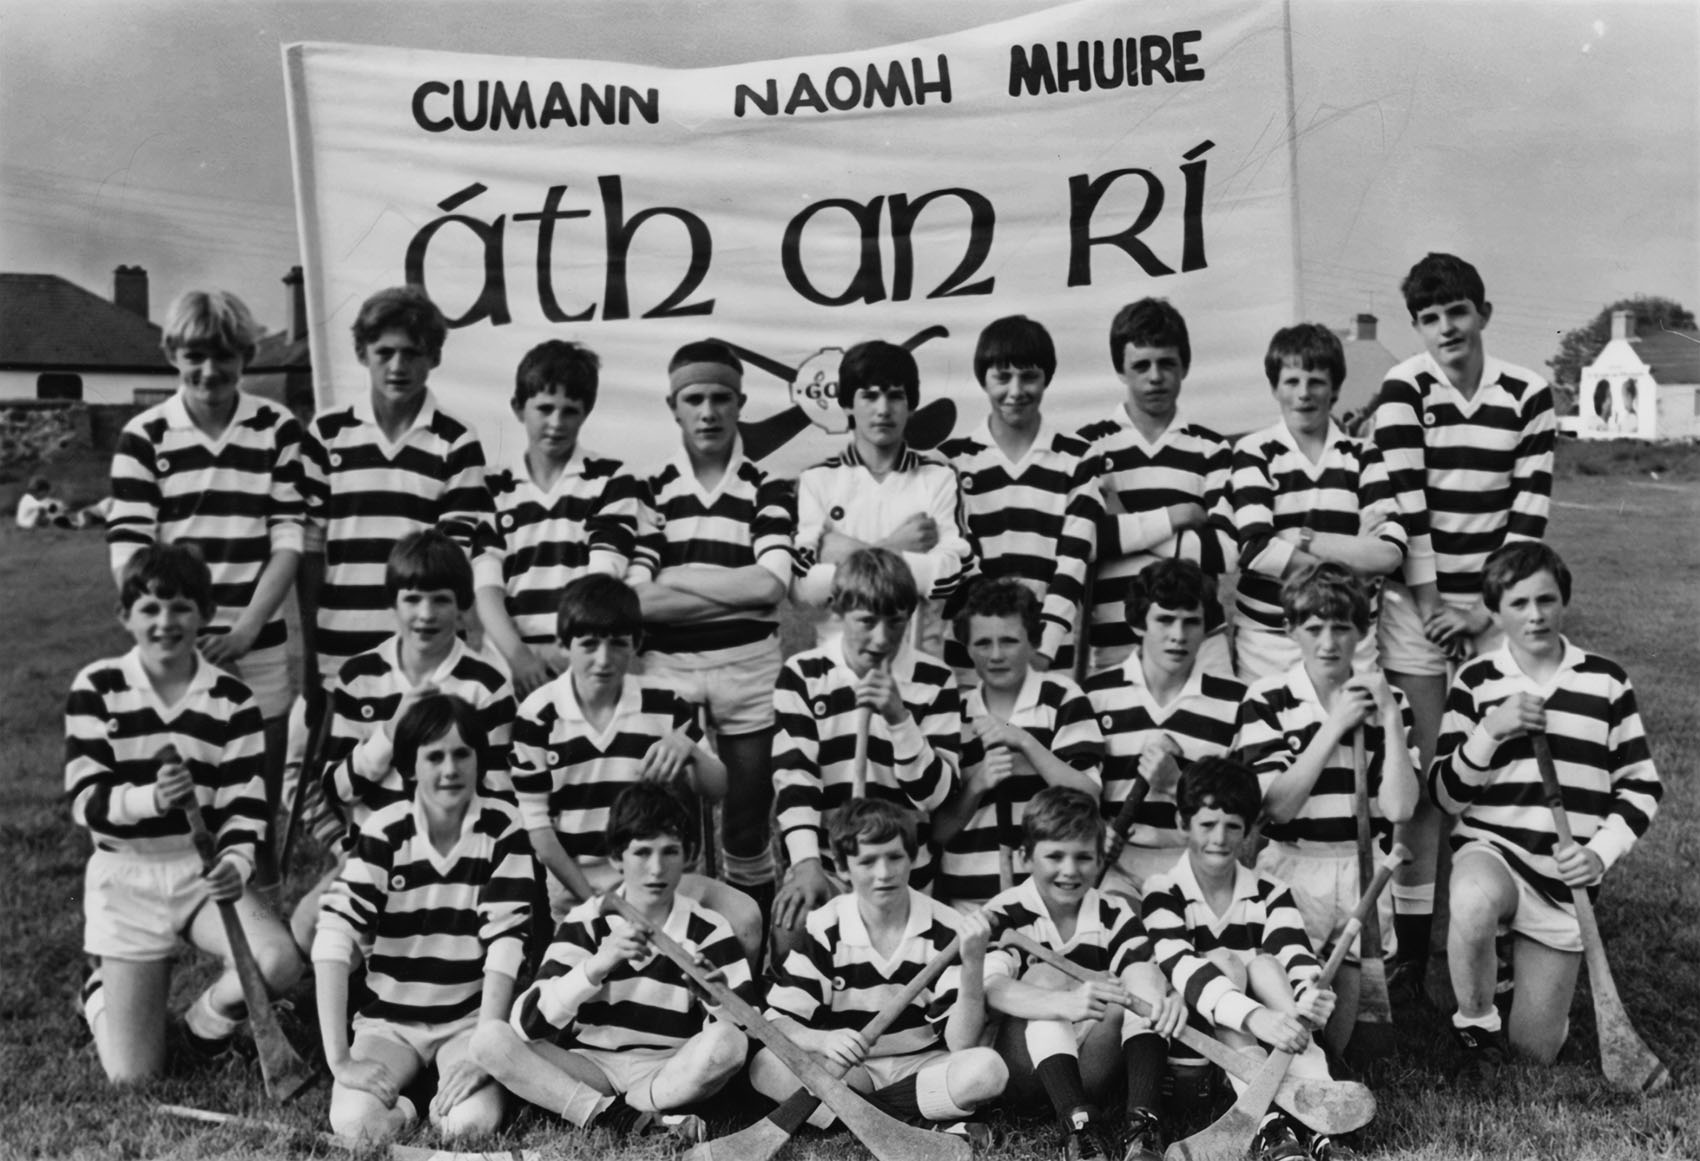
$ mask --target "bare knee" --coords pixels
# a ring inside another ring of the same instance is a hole
[[[1237,955],[1227,950],[1218,948],[1207,952],[1205,957],[1220,970],[1235,987],[1243,991],[1247,984],[1247,973],[1246,966]]]
[[[500,1127],[503,1111],[502,1089],[492,1082],[479,1089],[458,1103],[441,1116],[431,1115],[431,1122],[446,1139],[455,1140],[494,1134]]]
[[[1001,1095],[1008,1083],[1009,1076],[1007,1066],[1001,1057],[990,1048],[976,1047],[953,1054],[947,1074],[947,1082],[953,1102],[963,1107],[972,1107],[994,1099]]]
[[[722,1084],[744,1066],[748,1048],[748,1039],[742,1031],[730,1023],[714,1022],[702,1032],[704,1052],[703,1056],[704,1066],[711,1080]]]
[[[377,1139],[392,1135],[393,1128],[390,1108],[370,1094],[338,1084],[333,1086],[328,1116],[332,1132],[338,1136],[350,1139]]]
[[[1455,867],[1449,886],[1450,925],[1454,933],[1470,942],[1478,942],[1493,939],[1503,914],[1504,902],[1492,882],[1485,880],[1478,872],[1474,859]]]

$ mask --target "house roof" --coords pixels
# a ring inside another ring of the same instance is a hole
[[[1659,330],[1640,334],[1632,341],[1636,351],[1643,361],[1648,364],[1654,379],[1662,385],[1689,384],[1700,384],[1700,330]]]
[[[280,331],[261,338],[254,358],[247,368],[249,373],[268,373],[299,369],[306,370],[312,368],[308,340],[305,336],[291,341],[286,332]]]
[[[0,273],[0,368],[14,370],[54,370],[176,374],[159,347],[161,331],[157,326],[104,298],[53,274]]]
[[[1343,345],[1346,364],[1346,375],[1336,407],[1336,414],[1360,411],[1373,405],[1378,396],[1383,379],[1398,361],[1377,339],[1343,338]]]

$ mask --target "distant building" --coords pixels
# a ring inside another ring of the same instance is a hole
[[[1357,416],[1374,406],[1384,377],[1399,361],[1378,340],[1378,319],[1374,314],[1358,313],[1347,328],[1336,329],[1343,342],[1346,365],[1346,377],[1334,412],[1338,417]]]
[[[177,373],[160,350],[160,329],[149,321],[148,274],[141,266],[117,266],[111,302],[54,274],[0,273],[0,401],[36,400],[116,404],[147,403],[169,395],[176,385]]]
[[[1575,434],[1585,439],[1688,439],[1700,437],[1700,331],[1667,329],[1639,335],[1632,311],[1612,312],[1612,337],[1580,375],[1574,421]]]
[[[286,325],[284,330],[264,337],[244,376],[244,388],[289,408],[303,418],[314,410],[311,361],[308,340],[308,327],[302,267],[294,266],[282,280],[285,286]]]

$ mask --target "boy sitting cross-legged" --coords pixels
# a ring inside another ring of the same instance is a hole
[[[964,699],[964,787],[941,807],[933,821],[933,840],[944,845],[935,896],[962,910],[974,910],[999,891],[1000,858],[1014,859],[1002,850],[1022,845],[1013,828],[1034,795],[1050,785],[1071,787],[1098,799],[1103,742],[1089,701],[1068,678],[1031,667],[1040,634],[1040,599],[1017,579],[1005,578],[976,584],[956,620],[957,639],[965,645],[979,679]],[[1007,834],[998,827],[1001,810],[1012,828]]]
[[[313,950],[321,1036],[334,1082],[330,1107],[331,1130],[346,1138],[385,1138],[408,1130],[418,1113],[401,1091],[421,1070],[435,1066],[439,1077],[429,1119],[446,1138],[494,1133],[502,1117],[502,1092],[470,1058],[471,1039],[479,1020],[506,1020],[522,961],[534,878],[530,847],[513,805],[483,793],[481,765],[489,750],[477,710],[452,694],[432,694],[412,701],[395,726],[394,764],[413,788],[412,797],[374,812],[360,829],[340,879],[341,890],[325,892]],[[350,965],[356,954],[365,962],[368,999],[349,1027]]]
[[[1334,992],[1314,986],[1322,970],[1307,940],[1303,920],[1286,885],[1240,864],[1242,848],[1261,807],[1257,777],[1242,764],[1225,758],[1207,758],[1189,766],[1179,784],[1177,806],[1187,837],[1187,851],[1170,872],[1148,879],[1142,904],[1143,922],[1153,943],[1155,960],[1188,1005],[1194,1026],[1237,1048],[1261,1044],[1297,1054],[1291,1065],[1294,1075],[1327,1080],[1327,1059],[1307,1028],[1325,1025],[1335,1006]],[[1307,1149],[1299,1143],[1297,1123],[1273,1108],[1259,1129],[1249,1155],[1255,1161],[1284,1161],[1308,1156],[1323,1161],[1344,1161],[1358,1155],[1336,1139],[1317,1134]]]
[[[1544,1064],[1553,1061],[1563,1044],[1583,946],[1571,892],[1598,886],[1606,873],[1648,829],[1662,794],[1628,677],[1616,663],[1577,646],[1562,633],[1571,587],[1571,574],[1557,553],[1545,545],[1516,542],[1489,556],[1483,570],[1482,598],[1504,636],[1504,646],[1463,666],[1453,684],[1429,781],[1434,800],[1453,814],[1448,961],[1459,1008],[1452,1023],[1469,1059],[1459,1079],[1479,1085],[1491,1083],[1505,1054],[1501,1016],[1493,1005],[1496,933],[1513,933],[1514,996],[1509,1013],[1509,1045]],[[1546,733],[1575,842],[1560,846],[1529,736]]]
[[[774,743],[775,807],[790,869],[776,897],[773,915],[774,939],[781,952],[801,931],[805,916],[845,888],[832,863],[833,849],[823,844],[827,814],[852,802],[858,718],[869,715],[866,796],[891,801],[917,813],[921,827],[957,788],[962,725],[958,693],[952,674],[943,663],[906,646],[906,630],[920,596],[904,558],[880,548],[854,552],[836,570],[829,606],[843,629],[834,642],[787,659],[774,692],[778,730]],[[914,871],[917,887],[930,885],[932,868],[926,846],[920,846]]]
[[[74,678],[67,704],[65,785],[73,817],[96,841],[84,885],[85,953],[101,961],[84,992],[84,1008],[106,1076],[117,1084],[143,1080],[164,1070],[170,964],[181,937],[224,960],[225,970],[191,1005],[184,1020],[191,1045],[228,1042],[244,1011],[243,995],[217,910],[209,902],[234,902],[267,986],[275,992],[292,986],[302,966],[289,934],[247,885],[254,872],[256,847],[267,831],[261,714],[245,684],[214,666],[196,651],[197,633],[214,612],[211,572],[191,546],[152,544],[133,553],[122,567],[118,617],[135,643],[129,653],[88,665]],[[216,862],[205,871],[183,806],[197,801],[214,840]]]
[[[973,1138],[986,1136],[983,1127],[964,1123],[974,1110],[1000,1095],[1008,1078],[1004,1062],[989,1048],[979,1046],[986,1019],[982,983],[989,928],[984,912],[964,916],[914,889],[908,882],[918,845],[913,814],[893,802],[871,798],[855,801],[833,819],[831,844],[851,883],[851,892],[834,898],[808,915],[803,936],[774,967],[768,995],[768,1014],[778,1029],[807,1051],[845,1069],[845,1081],[898,1116],[942,1123]],[[959,934],[961,956],[871,1045],[859,1030]],[[750,1062],[751,1084],[765,1095],[782,1102],[800,1086],[790,1070],[766,1048]],[[831,1124],[834,1116],[823,1104],[809,1119],[820,1128]]]
[[[1302,659],[1288,670],[1255,682],[1242,704],[1236,754],[1258,776],[1263,796],[1266,846],[1257,859],[1258,870],[1289,884],[1311,944],[1321,954],[1330,949],[1354,910],[1363,888],[1358,857],[1353,734],[1362,731],[1374,864],[1389,850],[1392,826],[1410,819],[1419,795],[1411,714],[1403,696],[1378,669],[1353,672],[1359,644],[1371,633],[1370,601],[1361,581],[1343,565],[1323,561],[1288,581],[1282,591],[1283,614]],[[1360,972],[1354,947],[1335,978],[1334,989],[1347,1000],[1337,1008],[1340,1018],[1326,1030],[1329,1046],[1343,1052],[1356,1011]],[[1384,892],[1377,901],[1384,951],[1395,951],[1392,898]]]
[[[593,1126],[624,1134],[664,1131],[694,1143],[707,1139],[701,1118],[672,1112],[713,1096],[742,1068],[748,1046],[744,1032],[707,1010],[678,965],[654,949],[646,933],[593,897],[576,905],[561,922],[536,980],[516,1001],[510,1021],[484,1020],[473,1037],[474,1060],[514,1094],[581,1127]],[[686,808],[670,787],[644,781],[620,789],[607,816],[606,845],[619,870],[619,882],[611,885],[648,923],[691,949],[746,1001],[756,1001],[755,988],[739,942],[727,921],[678,890],[698,832]]]
[[[569,582],[561,593],[557,633],[568,664],[567,672],[533,692],[520,707],[513,734],[511,770],[520,811],[537,857],[545,867],[551,915],[558,920],[572,907],[612,888],[620,879],[619,851],[603,845],[611,805],[627,785],[640,782],[681,783],[694,795],[719,800],[727,790],[726,766],[705,746],[693,708],[665,684],[629,672],[641,641],[642,614],[637,594],[621,580],[594,572]],[[761,914],[752,899],[728,885],[691,873],[682,879],[681,892],[729,919],[753,962],[761,944]]]
[[[1159,1092],[1167,1060],[1166,1037],[1181,1030],[1186,1009],[1150,958],[1150,943],[1134,909],[1119,897],[1101,893],[1093,885],[1104,855],[1104,829],[1095,796],[1054,785],[1041,790],[1028,806],[1023,820],[1024,844],[1032,875],[1025,883],[997,895],[986,907],[994,930],[1018,930],[1091,972],[1107,972],[1115,982],[1075,984],[1049,965],[1029,962],[1019,950],[1001,947],[988,954],[985,986],[989,1009],[1009,1016],[998,1033],[998,1054],[1012,1066],[1012,1083],[1031,1093],[1036,1081],[1052,1103],[1063,1131],[1068,1161],[1097,1157],[1116,1161],[1123,1156],[1099,1118],[1118,1058],[1125,1064],[1128,1141],[1124,1161],[1158,1161],[1162,1144],[1158,1114]],[[1154,1009],[1152,1020],[1134,1014],[1126,1004],[1127,995],[1139,996]]]

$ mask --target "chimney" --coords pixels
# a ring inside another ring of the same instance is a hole
[[[1625,310],[1612,311],[1611,320],[1611,339],[1616,340],[1628,340],[1636,337],[1636,329],[1633,312]]]
[[[282,280],[287,289],[287,308],[286,312],[288,341],[294,342],[306,337],[308,331],[305,298],[303,270],[301,266],[297,265],[292,267]]]
[[[1357,341],[1375,341],[1377,337],[1377,316],[1367,313],[1359,313],[1354,318],[1353,338]]]
[[[114,270],[114,282],[113,301],[117,306],[136,315],[146,321],[149,317],[149,296],[148,275],[144,267],[120,265]]]

